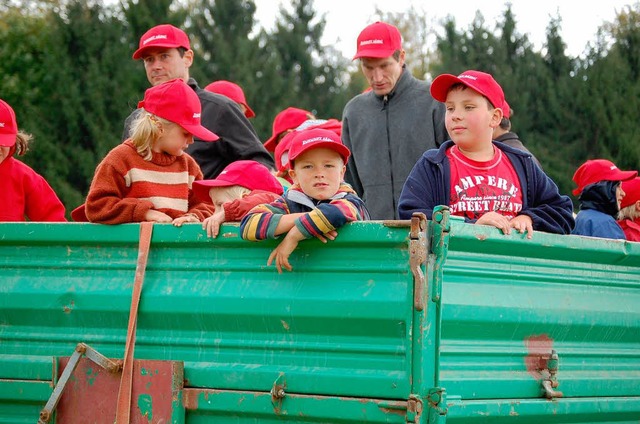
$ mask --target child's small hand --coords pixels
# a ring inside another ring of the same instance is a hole
[[[510,234],[511,228],[509,218],[496,212],[488,212],[481,216],[476,222],[477,225],[488,225],[493,226],[501,230],[506,235]]]
[[[216,209],[215,213],[203,221],[202,229],[206,230],[207,236],[211,238],[215,238],[218,236],[219,232],[220,225],[225,222],[225,214],[224,209],[221,207]]]
[[[172,221],[172,218],[168,215],[162,212],[152,209],[151,209],[145,213],[145,221],[149,221],[163,223],[167,223]]]
[[[288,259],[291,254],[295,249],[300,241],[304,239],[304,237],[300,231],[294,226],[287,234],[277,248],[273,250],[268,259],[267,265],[270,266],[274,259],[276,267],[279,273],[282,273],[282,269],[283,267],[289,271],[292,271],[292,267],[289,262]]]
[[[515,229],[521,234],[525,232],[527,233],[527,239],[531,239],[533,234],[532,219],[529,215],[518,215],[510,220],[510,226]]]
[[[200,219],[195,215],[191,213],[189,213],[174,219],[172,223],[173,223],[174,226],[178,227],[182,226],[183,223],[188,222],[200,222]]]
[[[338,233],[335,229],[324,234],[315,236],[322,242],[327,244],[328,240],[335,240],[335,237],[336,239]]]

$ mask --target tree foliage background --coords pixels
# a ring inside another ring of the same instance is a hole
[[[106,6],[99,0],[11,0],[0,5],[0,96],[15,109],[20,129],[35,135],[31,151],[22,159],[47,178],[70,211],[84,200],[97,162],[121,139],[123,122],[148,87],[142,64],[130,58],[142,34],[154,24],[171,23],[187,31],[197,58],[190,72],[202,86],[220,78],[239,82],[257,116],[252,121],[262,141],[269,138],[274,115],[289,105],[313,110],[320,118],[340,118],[346,102],[367,87],[355,64],[334,49],[321,43],[326,19],[315,12],[313,0],[290,0],[289,8],[282,8],[271,31],[258,28],[255,18],[256,4],[251,0],[121,0],[118,4]],[[414,75],[426,80],[443,72],[457,74],[468,68],[491,72],[502,85],[513,111],[513,128],[565,194],[571,192],[573,171],[586,159],[600,157],[613,160],[620,168],[640,170],[640,2],[622,9],[613,22],[603,22],[596,38],[587,44],[583,57],[567,57],[561,34],[562,22],[559,16],[548,22],[544,48],[538,51],[518,29],[518,19],[506,3],[501,19],[491,24],[485,21],[480,10],[468,28],[459,28],[453,18],[431,23],[427,12],[413,8],[395,15],[377,11],[380,18],[397,25],[403,34],[409,65]]]

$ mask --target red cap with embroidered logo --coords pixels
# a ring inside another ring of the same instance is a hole
[[[138,105],[139,108],[144,108],[147,112],[177,124],[198,138],[204,141],[214,141],[219,139],[218,136],[201,125],[201,103],[196,93],[181,79],[174,79],[164,83],[154,86],[146,90],[144,98]]]
[[[450,88],[455,84],[460,83],[476,91],[485,97],[490,101],[494,108],[503,108],[505,101],[504,93],[501,87],[490,74],[473,70],[467,70],[459,75],[443,74],[435,78],[430,87],[430,91],[434,99],[441,102],[445,102]]]
[[[352,60],[363,57],[378,58],[384,58],[392,56],[395,51],[402,49],[401,35],[397,27],[383,22],[378,21],[364,28],[359,35],[357,39],[357,51]]]
[[[273,123],[272,136],[264,143],[264,147],[269,151],[274,151],[276,146],[276,141],[279,135],[285,131],[293,129],[297,127],[312,116],[311,112],[301,109],[293,107],[288,107],[276,115]]]
[[[576,196],[581,193],[586,186],[602,181],[625,181],[633,178],[637,176],[637,171],[622,171],[614,164],[611,161],[603,159],[597,159],[593,160],[588,160],[577,169],[573,176],[573,181],[579,186],[571,192]]]
[[[634,204],[640,200],[640,178],[636,176],[636,178],[625,181],[622,182],[622,189],[625,193],[625,195],[621,202],[620,207],[621,209]]]
[[[0,99],[0,146],[11,147],[15,145],[18,130],[17,127],[17,123],[15,113],[9,104]]]
[[[208,202],[210,201],[209,190],[214,187],[228,187],[237,185],[252,190],[261,190],[271,192],[280,195],[283,193],[283,187],[276,177],[272,175],[268,168],[264,165],[258,162],[250,160],[238,160],[226,166],[224,169],[215,179],[194,181],[193,184],[194,193],[199,200]]]
[[[240,86],[232,82],[224,80],[219,80],[211,83],[205,87],[205,90],[225,96],[237,103],[242,104],[245,108],[245,117],[250,118],[255,117],[255,112],[248,106],[244,92]]]
[[[341,155],[345,164],[346,164],[350,155],[350,151],[342,142],[340,137],[333,131],[325,129],[312,128],[307,130],[300,131],[292,138],[289,150],[289,163],[291,168],[293,168],[293,163],[297,157],[309,150],[317,148],[327,148],[335,151]]]
[[[190,44],[189,39],[186,33],[180,29],[170,24],[162,24],[154,27],[149,30],[140,38],[139,47],[133,54],[133,59],[140,59],[145,49],[153,47],[172,48],[182,47],[186,49],[190,49]]]

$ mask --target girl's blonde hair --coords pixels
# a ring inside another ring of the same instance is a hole
[[[132,131],[131,140],[137,151],[143,158],[145,160],[150,161],[152,157],[152,148],[155,143],[162,135],[166,126],[175,124],[172,122],[152,114],[143,109],[142,109],[138,116],[132,123]]]
[[[236,199],[240,199],[251,193],[251,190],[242,186],[238,185],[232,185],[234,186],[213,187],[211,188],[227,194],[231,198]]]
[[[25,154],[29,149],[29,144],[33,137],[32,135],[21,131],[18,131],[16,138],[15,148],[16,146],[15,154],[20,156]]]
[[[640,218],[640,212],[636,210],[635,203],[632,204],[622,209],[621,209],[618,214],[618,220],[628,219],[631,220],[635,220],[639,218]]]

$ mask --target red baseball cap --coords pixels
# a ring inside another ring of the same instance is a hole
[[[634,204],[640,200],[640,178],[638,177],[629,180],[623,181],[621,185],[625,195],[621,202],[620,207],[621,209]]]
[[[273,123],[272,136],[264,143],[264,147],[269,151],[274,151],[276,146],[276,141],[278,137],[282,132],[296,128],[309,118],[313,116],[311,112],[301,109],[293,107],[288,107],[276,115]]]
[[[443,74],[435,78],[430,87],[430,92],[434,99],[441,102],[445,102],[450,88],[455,84],[460,83],[476,91],[487,98],[495,108],[504,108],[505,100],[504,93],[501,87],[490,74],[473,70],[467,70],[459,75]]]
[[[11,107],[8,103],[0,99],[0,146],[11,147],[15,145],[18,131],[17,126],[17,122],[14,110]]]
[[[275,148],[274,157],[277,170],[281,173],[290,170],[288,152],[290,148],[291,142],[297,133],[296,131],[291,131],[284,136]]]
[[[144,108],[147,112],[177,124],[198,138],[204,141],[214,141],[219,139],[218,136],[201,125],[201,103],[196,93],[181,79],[174,79],[147,89],[143,100],[137,104],[139,108]]]
[[[286,134],[277,145],[275,149],[274,157],[278,171],[282,173],[290,169],[288,154],[291,142],[298,132],[314,128],[317,128],[329,130],[335,133],[340,137],[342,129],[342,122],[332,118],[327,120],[321,119],[309,119],[304,122],[294,130]]]
[[[226,96],[238,104],[242,104],[245,108],[245,117],[250,118],[255,117],[255,113],[249,106],[247,103],[244,92],[240,86],[232,82],[224,80],[219,80],[211,83],[205,87],[205,90]]]
[[[186,33],[180,29],[170,24],[161,24],[150,29],[140,38],[139,47],[133,54],[133,59],[140,59],[145,49],[153,47],[175,48],[182,47],[188,50],[190,49],[190,44],[189,39]]]
[[[511,114],[511,109],[505,98],[505,100],[501,108],[503,112],[503,117],[507,119],[509,119]]]
[[[402,37],[397,27],[383,22],[378,21],[364,28],[360,33],[357,39],[357,51],[352,60],[363,57],[378,58],[384,58],[392,56],[395,51],[402,50]]]
[[[276,177],[272,175],[268,168],[264,165],[258,162],[250,160],[238,160],[227,165],[224,169],[215,179],[194,181],[193,186],[194,193],[199,201],[210,201],[209,190],[214,187],[228,187],[238,185],[246,188],[250,190],[262,190],[271,192],[280,195],[283,193],[283,187]]]
[[[603,159],[597,159],[593,160],[588,160],[577,169],[572,178],[578,187],[571,192],[575,195],[579,195],[586,186],[602,181],[624,181],[629,180],[637,176],[637,171],[622,171],[614,164],[611,161]]]
[[[295,159],[308,150],[318,148],[327,148],[335,151],[341,155],[345,164],[346,164],[350,155],[350,151],[342,142],[340,137],[333,131],[325,129],[312,128],[306,130],[300,131],[292,138],[289,150],[289,166],[293,169],[293,163]]]

